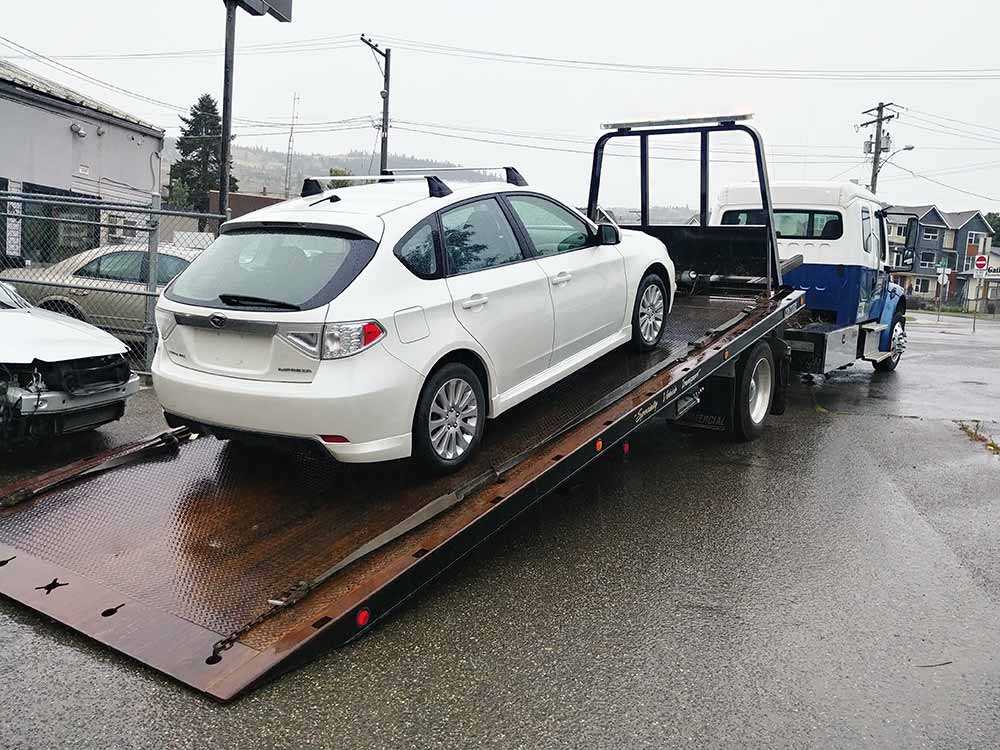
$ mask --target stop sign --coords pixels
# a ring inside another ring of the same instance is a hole
[[[982,270],[987,268],[987,257],[984,255],[977,255],[974,262],[974,267],[978,270]]]

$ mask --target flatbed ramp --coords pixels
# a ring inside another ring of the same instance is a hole
[[[487,425],[482,452],[458,474],[427,480],[410,461],[371,465],[338,465],[307,453],[281,454],[173,431],[166,448],[127,447],[0,490],[7,507],[0,512],[0,593],[222,701],[311,658],[320,649],[351,641],[486,538],[653,415],[675,407],[679,397],[799,309],[801,293],[782,291],[769,302],[722,298],[679,300],[660,348],[643,356],[619,349]],[[410,517],[414,529],[361,557],[357,550]],[[121,464],[94,474],[82,473],[106,460]],[[444,507],[429,520],[410,516]]]

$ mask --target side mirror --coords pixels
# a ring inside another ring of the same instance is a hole
[[[618,245],[621,241],[621,236],[620,229],[615,225],[607,223],[598,224],[597,241],[597,245]]]
[[[906,241],[905,245],[910,255],[910,260],[912,263],[913,250],[916,248],[919,225],[919,220],[915,217],[911,216],[907,221],[906,230]]]

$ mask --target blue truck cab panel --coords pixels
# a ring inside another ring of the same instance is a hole
[[[905,290],[890,280],[886,271],[888,256],[887,228],[881,205],[872,192],[852,183],[820,182],[771,183],[775,227],[782,261],[801,254],[802,264],[784,274],[784,283],[806,292],[806,308],[825,315],[826,320],[840,327],[876,322],[887,324],[887,329],[880,334],[879,351],[890,351],[891,320],[897,309],[906,309]],[[712,220],[721,224],[763,224],[758,186],[749,184],[725,187],[720,195]]]

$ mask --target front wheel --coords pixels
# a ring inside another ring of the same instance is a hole
[[[639,352],[646,352],[656,348],[662,338],[667,307],[667,293],[662,279],[656,273],[650,273],[643,278],[638,289],[632,319],[632,347]]]
[[[891,356],[878,362],[873,363],[874,370],[877,372],[891,372],[895,370],[900,360],[906,344],[905,322],[905,318],[897,312],[893,315],[891,328],[890,341],[890,348]]]
[[[747,441],[757,438],[763,431],[766,419],[771,410],[776,382],[776,373],[774,357],[771,347],[765,342],[759,340],[744,357],[738,369],[733,431],[736,438]]]
[[[438,474],[457,470],[468,462],[481,441],[487,409],[483,386],[474,371],[463,363],[451,362],[437,369],[424,384],[417,406],[413,428],[414,454],[427,466]]]

